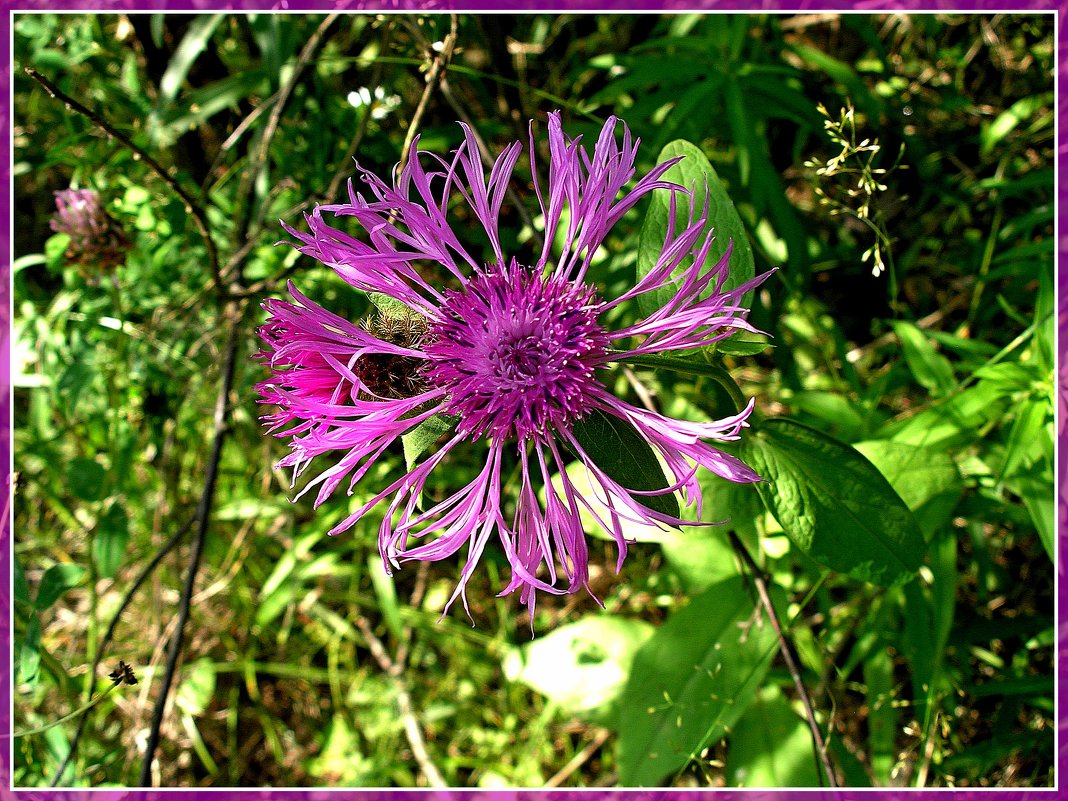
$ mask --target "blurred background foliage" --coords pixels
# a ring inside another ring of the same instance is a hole
[[[1053,15],[343,15],[15,15],[15,545],[16,729],[46,726],[102,692],[118,658],[134,666],[140,684],[117,689],[91,708],[74,755],[75,719],[15,741],[15,784],[99,786],[136,784],[207,469],[228,315],[238,309],[236,370],[204,556],[152,779],[162,785],[557,786],[807,786],[821,781],[794,686],[772,643],[731,725],[704,729],[669,771],[638,764],[656,744],[641,686],[657,652],[681,626],[751,625],[757,608],[723,530],[643,533],[617,578],[613,548],[594,540],[591,575],[605,611],[585,596],[542,599],[532,632],[516,599],[493,597],[507,562],[490,552],[469,587],[475,628],[459,613],[437,620],[459,570],[454,562],[407,568],[388,580],[379,565],[373,519],[336,540],[324,536],[351,503],[341,494],[314,513],[307,499],[290,505],[290,479],[272,469],[284,446],[262,435],[252,385],[265,374],[252,356],[259,298],[282,292],[286,276],[330,309],[357,319],[367,303],[324,268],[275,243],[311,204],[342,197],[353,159],[383,175],[397,161],[416,113],[422,148],[442,152],[459,144],[458,118],[472,121],[491,151],[527,135],[528,121],[559,107],[569,133],[594,136],[608,115],[619,114],[642,140],[641,169],[676,137],[697,143],[726,184],[750,233],[758,269],[781,268],[755,299],[752,320],[771,335],[772,348],[727,363],[766,416],[787,415],[858,447],[912,508],[928,544],[923,569],[909,585],[887,590],[828,571],[796,549],[748,488],[709,483],[710,514],[751,544],[774,581],[840,782],[858,786],[1050,786],[1053,774]],[[49,226],[56,189],[94,188],[131,245],[121,266],[97,272],[73,264]],[[22,68],[34,68],[156,157],[204,210],[227,282],[247,290],[237,306],[215,290],[209,254],[186,205],[139,157],[34,84]],[[691,377],[634,367],[631,379],[672,414],[704,419],[716,410],[715,391]],[[609,295],[633,280],[641,207],[615,230],[598,278]],[[523,216],[505,205],[506,247],[522,254],[533,236]],[[373,487],[404,464],[399,450],[363,482]],[[141,573],[147,575],[109,637],[106,628]],[[533,214],[536,204],[521,172],[515,186]],[[715,685],[731,696],[747,679],[742,675]],[[444,82],[433,72],[451,46]]]

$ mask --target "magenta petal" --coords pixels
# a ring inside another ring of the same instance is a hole
[[[581,514],[584,508],[618,544],[617,572],[629,551],[622,524],[629,522],[658,526],[711,525],[658,512],[647,505],[653,496],[679,492],[699,520],[703,502],[697,471],[704,468],[735,483],[761,480],[749,467],[714,444],[739,438],[754,404],[724,420],[695,424],[634,406],[611,394],[602,378],[611,364],[629,356],[699,347],[750,327],[740,300],[767,275],[725,292],[731,253],[708,265],[713,236],[707,231],[708,200],[662,178],[675,159],[639,177],[635,168],[639,142],[619,119],[609,117],[591,146],[565,134],[559,111],[547,120],[547,163],[539,169],[533,122],[528,152],[532,176],[547,174],[548,184],[533,181],[544,224],[545,248],[525,262],[505,250],[501,230],[503,205],[524,145],[516,141],[485,162],[471,128],[461,124],[462,141],[448,158],[418,149],[418,136],[391,184],[362,169],[362,193],[350,181],[347,201],[317,208],[305,218],[306,230],[286,227],[298,250],[327,266],[357,291],[385,294],[407,307],[419,323],[401,336],[387,315],[358,325],[322,308],[291,287],[291,300],[268,300],[259,357],[272,374],[257,386],[261,403],[276,407],[263,418],[269,432],[288,441],[290,452],[278,463],[300,475],[318,457],[334,459],[299,494],[315,491],[315,506],[325,503],[343,485],[352,494],[386,455],[395,463],[399,438],[439,413],[455,417],[455,431],[399,477],[388,479],[330,531],[334,535],[352,529],[374,509],[385,507],[377,523],[379,550],[388,572],[410,562],[465,558],[446,612],[459,597],[469,614],[467,591],[485,550],[499,547],[511,570],[501,596],[516,592],[533,619],[538,594],[589,592],[590,556]],[[687,212],[685,225],[670,224],[653,269],[619,297],[605,301],[585,275],[615,224],[647,194],[668,191],[670,208]],[[574,424],[595,409],[615,416],[634,428],[660,458],[668,480],[662,489],[635,491],[601,469],[572,434]],[[672,293],[661,309],[618,331],[608,330],[605,313],[637,297],[669,288]],[[478,450],[478,474],[461,488],[444,492],[436,480],[460,448]],[[591,490],[579,490],[565,470],[574,456],[585,466]],[[630,350],[609,349],[627,339]]]

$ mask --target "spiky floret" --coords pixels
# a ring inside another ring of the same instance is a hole
[[[725,419],[695,424],[634,406],[613,395],[599,377],[614,363],[633,356],[704,346],[749,326],[741,299],[767,276],[725,290],[730,250],[715,264],[708,264],[707,201],[662,178],[672,159],[634,181],[637,142],[610,117],[591,152],[563,133],[558,113],[548,116],[548,187],[535,183],[546,242],[539,256],[522,263],[504,253],[498,226],[507,186],[524,147],[518,142],[506,147],[486,175],[472,132],[464,125],[464,139],[450,160],[417,149],[417,141],[392,186],[365,170],[366,198],[350,185],[348,202],[315,209],[307,218],[308,232],[287,227],[301,251],[327,265],[358,291],[384,294],[408,308],[426,329],[403,337],[374,323],[360,328],[290,289],[295,302],[267,301],[269,318],[261,331],[273,376],[259,385],[262,400],[279,408],[265,418],[276,435],[290,438],[291,453],[279,463],[303,471],[315,456],[337,451],[337,461],[303,489],[318,488],[318,506],[347,478],[350,492],[394,441],[434,415],[452,415],[459,422],[438,448],[376,492],[332,530],[332,535],[349,529],[380,503],[386,506],[379,525],[379,547],[388,570],[408,560],[446,559],[466,547],[466,559],[453,599],[466,597],[466,586],[485,549],[496,539],[513,571],[501,594],[517,591],[532,613],[537,592],[568,593],[588,586],[588,548],[579,513],[587,510],[618,543],[620,568],[628,546],[621,529],[624,519],[655,525],[692,525],[701,515],[702,494],[695,473],[700,466],[734,482],[752,482],[759,478],[747,465],[710,443],[738,439],[753,405]],[[671,220],[681,198],[688,223],[669,228],[654,267],[629,290],[611,300],[600,297],[586,276],[609,231],[641,198],[656,190],[671,192]],[[639,492],[601,468],[572,432],[576,421],[594,410],[618,418],[644,438],[659,456],[669,481],[662,490]],[[462,442],[485,450],[483,467],[467,485],[420,510],[428,478]],[[621,303],[668,287],[673,295],[663,307],[626,328],[610,330],[605,314]],[[645,501],[651,495],[677,492],[696,509],[685,519],[654,510]],[[488,263],[474,256],[457,232],[470,230],[472,216],[485,236],[477,252],[490,252]],[[577,457],[594,491],[584,494],[569,479],[565,467]],[[355,220],[366,234],[360,239],[327,224],[323,213]],[[458,195],[469,213],[463,227],[453,226],[447,211]],[[518,490],[505,487],[509,461],[518,468]],[[446,275],[450,288],[428,278],[427,265]],[[531,170],[537,174],[533,128],[530,139]]]

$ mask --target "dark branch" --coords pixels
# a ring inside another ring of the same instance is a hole
[[[245,306],[244,302],[230,301],[225,313],[229,320],[229,331],[219,391],[215,405],[212,447],[206,469],[204,488],[196,514],[197,533],[193,543],[189,567],[179,601],[176,629],[170,643],[160,689],[156,699],[140,776],[140,786],[150,786],[152,767],[160,736],[160,731],[167,700],[181,651],[195,583],[206,538],[223,445],[229,428],[227,402],[233,386],[236,358]]]
[[[219,256],[211,235],[206,215],[200,206],[177,180],[173,178],[157,160],[101,116],[60,90],[56,85],[32,68],[26,67],[25,72],[42,86],[52,97],[62,101],[68,108],[84,116],[108,135],[128,148],[160,177],[184,203],[205,243],[210,270],[217,290],[221,292]]]
[[[801,675],[800,660],[795,647],[781,625],[771,600],[768,588],[768,580],[762,569],[755,562],[745,546],[733,531],[729,535],[732,547],[745,564],[752,578],[762,605],[778,640],[779,646],[796,689],[804,707],[816,754],[830,787],[838,787],[836,775],[827,752],[827,747],[818,724],[811,699]]]

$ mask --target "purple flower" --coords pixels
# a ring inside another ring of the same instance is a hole
[[[364,170],[369,198],[349,188],[349,202],[318,208],[307,217],[310,233],[288,228],[302,252],[329,266],[355,289],[391,297],[402,311],[383,313],[358,325],[331,313],[289,287],[294,302],[273,299],[264,303],[269,317],[261,332],[272,377],[258,386],[263,401],[279,408],[266,418],[273,434],[290,438],[291,452],[278,464],[300,474],[316,456],[337,451],[340,456],[302,491],[317,487],[316,507],[346,481],[349,493],[397,438],[439,414],[455,422],[435,451],[384,487],[329,532],[344,532],[380,503],[389,503],[379,528],[379,547],[388,570],[410,560],[441,560],[466,547],[466,562],[450,602],[462,596],[478,561],[493,539],[502,547],[513,572],[501,595],[517,590],[532,614],[538,590],[559,595],[588,587],[588,551],[579,511],[585,508],[618,543],[618,571],[627,551],[621,521],[680,526],[692,522],[650,507],[650,496],[678,493],[701,514],[701,490],[695,474],[698,465],[736,483],[760,480],[746,464],[708,443],[737,439],[754,404],[728,419],[705,423],[684,422],[630,404],[612,394],[601,377],[610,365],[633,356],[699,347],[749,328],[740,300],[765,277],[724,292],[730,250],[715,264],[705,265],[712,239],[706,232],[707,201],[661,178],[675,161],[664,162],[632,184],[637,146],[625,124],[620,145],[615,117],[606,122],[592,153],[562,131],[558,112],[548,116],[548,188],[535,187],[545,225],[545,245],[530,265],[503,251],[498,224],[506,188],[524,146],[514,142],[499,155],[487,178],[471,130],[450,160],[413,148],[392,187]],[[604,299],[586,277],[593,259],[613,225],[646,194],[663,189],[688,205],[688,224],[668,231],[656,266],[616,299]],[[665,489],[639,492],[609,475],[591,458],[572,429],[590,413],[615,416],[633,428],[657,452],[671,480]],[[462,446],[485,450],[485,465],[467,485],[422,509],[419,504],[430,474]],[[607,328],[605,315],[617,306],[669,285],[675,295],[662,309],[618,331]],[[564,467],[575,457],[584,464],[595,497],[586,497],[569,481]],[[327,224],[322,213],[354,218],[365,233],[361,240]],[[481,251],[458,235],[474,227],[486,236]],[[468,219],[454,225],[447,211],[460,198]],[[531,172],[537,175],[533,127],[530,140]],[[693,266],[675,274],[691,258]]]
[[[100,271],[123,264],[130,244],[119,225],[103,210],[98,193],[91,189],[68,189],[55,192],[57,211],[49,223],[53,231],[69,235],[70,241],[64,254],[67,260],[89,272]]]

